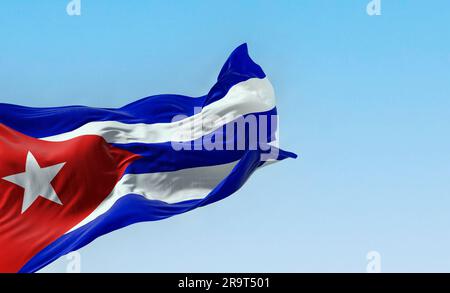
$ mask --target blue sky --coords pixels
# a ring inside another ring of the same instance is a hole
[[[369,0],[229,1],[142,1],[82,0],[81,17],[69,17],[64,10],[69,0],[12,1],[5,0],[0,3],[0,101],[31,106],[53,106],[73,104],[107,107],[117,107],[151,94],[174,93],[196,96],[205,94],[213,84],[222,65],[230,52],[241,43],[247,42],[253,59],[262,66],[275,87],[281,123],[281,143],[284,149],[296,152],[301,156],[258,171],[241,190],[226,200],[164,221],[140,223],[101,237],[80,251],[83,272],[109,271],[158,272],[365,272],[367,263],[366,254],[374,250],[381,254],[381,271],[450,271],[450,237],[447,232],[450,221],[450,139],[448,133],[450,120],[450,2],[443,0],[422,1],[382,0],[381,16],[367,16],[366,7]],[[49,272],[64,272],[68,262],[64,257],[42,271]]]

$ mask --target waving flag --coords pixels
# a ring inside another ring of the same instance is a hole
[[[0,103],[0,272],[34,272],[63,255],[80,248],[102,235],[136,222],[159,220],[203,206],[227,197],[240,188],[254,171],[264,165],[296,155],[278,148],[276,110],[273,88],[260,67],[251,60],[244,43],[233,52],[220,72],[217,82],[207,95],[195,98],[178,95],[160,95],[147,97],[117,109],[106,109],[77,106],[50,108],[32,108]]]

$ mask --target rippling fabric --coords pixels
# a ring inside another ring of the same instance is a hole
[[[294,153],[281,150],[278,145],[278,121],[273,88],[260,66],[252,61],[245,44],[238,47],[230,56],[221,70],[216,83],[206,96],[190,97],[179,95],[162,95],[150,96],[116,109],[75,106],[35,108],[0,103],[0,158],[4,166],[0,170],[0,228],[0,245],[9,249],[0,253],[0,270],[7,271],[34,272],[63,255],[86,245],[101,235],[137,222],[160,220],[207,205],[230,196],[244,184],[255,170],[270,163],[296,157]],[[46,190],[52,190],[53,202],[42,196],[31,201],[26,210],[21,210],[22,200],[36,189],[33,184],[43,184],[37,176],[45,169],[54,170],[52,166],[58,166],[58,170],[52,172],[53,180]],[[238,131],[228,132],[228,128],[244,126],[243,136]],[[33,182],[24,182],[33,165]]]

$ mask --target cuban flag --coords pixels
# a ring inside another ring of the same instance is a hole
[[[34,108],[0,103],[0,272],[35,272],[63,255],[80,248],[102,235],[137,222],[160,220],[210,204],[229,196],[240,188],[254,171],[264,166],[297,155],[279,149],[274,89],[262,69],[249,58],[246,44],[242,44],[232,53],[220,72],[216,83],[206,96],[190,97],[179,95],[159,95],[147,97],[117,109],[70,106],[51,108]]]

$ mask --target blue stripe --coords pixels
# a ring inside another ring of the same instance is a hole
[[[249,128],[246,129],[245,136],[241,138],[244,143],[244,149],[238,150],[236,144],[234,150],[226,150],[226,146],[227,142],[236,142],[238,138],[237,132],[234,132],[232,137],[227,137],[225,129],[234,123],[234,121],[225,125],[212,133],[223,137],[222,150],[205,150],[202,144],[204,137],[186,143],[190,145],[190,150],[175,150],[171,142],[148,144],[141,143],[121,144],[113,144],[114,146],[142,156],[142,158],[132,163],[125,172],[125,174],[137,174],[173,171],[188,168],[217,165],[224,164],[236,161],[242,157],[247,150],[256,150],[250,148],[250,141]],[[268,124],[267,132],[262,134],[266,137],[261,137],[260,133],[260,116],[268,116],[267,121],[270,122],[270,115],[276,115],[276,107],[270,111],[251,114],[255,116],[257,123],[255,130],[257,133],[256,142],[258,142],[257,149],[263,151],[268,149],[261,148],[261,144],[273,141],[275,137],[275,133],[277,125]],[[249,116],[245,114],[244,118]]]
[[[174,116],[178,115],[193,116],[195,107],[203,107],[224,97],[231,87],[240,82],[253,78],[264,78],[265,74],[259,66],[251,60],[248,54],[247,45],[243,44],[232,53],[221,70],[217,83],[213,87],[207,95],[196,98],[179,95],[159,95],[147,97],[117,109],[99,108],[80,106],[55,107],[51,108],[34,108],[8,104],[0,103],[0,122],[15,130],[23,133],[29,136],[39,138],[51,136],[67,132],[76,129],[89,122],[96,121],[117,121],[125,123],[164,123],[171,122]]]
[[[35,272],[55,260],[59,257],[70,252],[81,248],[100,236],[137,222],[161,220],[169,217],[189,211],[198,207],[204,206],[229,196],[241,187],[250,176],[256,168],[262,164],[259,151],[248,151],[245,154],[229,175],[205,198],[201,200],[192,200],[174,204],[169,204],[155,200],[148,200],[139,195],[131,194],[121,198],[104,214],[87,224],[59,238],[37,254],[21,268],[20,273]],[[289,157],[296,156],[291,153],[285,152],[280,152],[279,160]]]

